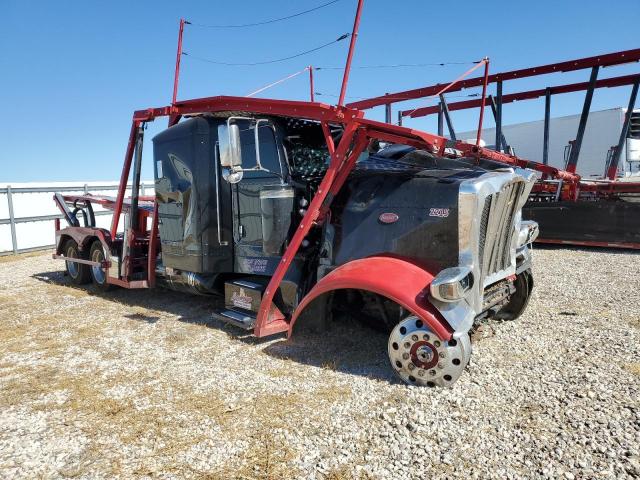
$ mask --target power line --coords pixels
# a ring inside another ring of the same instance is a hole
[[[277,63],[299,57],[319,50],[350,37],[349,32],[332,41],[311,49],[289,56],[282,58],[264,61],[248,63],[235,63],[223,62],[193,55],[183,51],[182,54],[191,58],[204,62],[218,65],[231,66],[253,66]]]
[[[286,20],[307,14],[308,13],[318,10],[333,4],[337,3],[342,0],[333,0],[310,9],[286,16],[259,22],[243,24],[220,25],[216,25],[195,23],[187,21],[185,23],[196,26],[206,28],[241,28],[265,25],[274,23]]]
[[[470,61],[468,62],[449,62],[427,63],[401,64],[375,65],[367,65],[355,66],[352,68],[359,69],[372,69],[395,68],[402,68],[425,67],[443,66],[456,65],[468,65],[480,63],[477,61]],[[331,66],[319,67],[314,67],[314,70],[343,70],[345,67]]]

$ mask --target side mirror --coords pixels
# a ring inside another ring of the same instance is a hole
[[[242,163],[241,151],[240,132],[239,128],[237,124],[223,124],[218,126],[218,136],[220,155],[220,166],[228,168],[241,167]]]

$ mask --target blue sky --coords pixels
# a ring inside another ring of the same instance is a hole
[[[46,181],[113,180],[119,176],[133,110],[170,103],[178,22],[180,17],[204,24],[244,23],[283,16],[322,4],[327,0],[215,1],[63,1],[1,0],[0,5],[0,79],[3,114],[0,118],[1,166],[0,182]],[[444,2],[366,0],[354,65],[473,61],[489,55],[494,72],[639,47],[640,0],[616,0],[609,2],[582,0],[521,2],[517,1],[457,1],[447,8]],[[283,57],[327,42],[351,30],[357,0],[342,0],[335,4],[289,21],[247,29],[210,29],[187,26],[184,49],[190,54],[228,62],[251,62]],[[281,63],[256,67],[222,67],[183,57],[179,99],[220,94],[243,95],[308,65],[343,66],[348,42],[344,41],[311,55]],[[467,64],[441,67],[369,70],[353,69],[348,96],[365,97],[451,80],[468,68]],[[588,79],[589,71],[507,82],[505,93]],[[542,118],[543,100],[505,105],[504,114],[506,124]],[[307,77],[299,76],[260,95],[276,98],[307,99],[308,93]],[[317,99],[333,104],[340,87],[341,71],[327,70],[316,72],[316,91],[326,94]],[[592,110],[621,106],[627,103],[629,87],[596,90]],[[552,115],[579,113],[584,93],[554,96]],[[477,111],[453,112],[457,131],[475,128]],[[640,63],[603,70],[601,78],[639,72]],[[407,121],[407,125],[435,132],[435,118]],[[150,178],[151,142],[146,141],[144,178]],[[147,140],[167,126],[164,119],[150,124]],[[425,101],[401,104],[403,109],[430,103]],[[382,119],[382,109],[373,109],[368,116]],[[486,115],[486,126],[492,126],[491,114]]]

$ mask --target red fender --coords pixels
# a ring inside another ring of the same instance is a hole
[[[340,266],[321,279],[302,300],[293,315],[289,327],[288,334],[290,338],[295,323],[300,314],[314,299],[327,292],[340,289],[358,289],[370,291],[384,296],[397,303],[423,320],[426,325],[443,340],[449,340],[453,334],[453,330],[442,316],[428,300],[428,287],[435,276],[423,268],[407,260],[393,257],[371,257],[352,261]]]
[[[61,240],[64,236],[70,237],[72,239],[83,249],[85,246],[86,239],[89,237],[97,237],[103,245],[106,252],[111,248],[111,238],[108,230],[96,227],[64,227],[66,228],[56,231],[56,253],[60,254],[63,247]]]

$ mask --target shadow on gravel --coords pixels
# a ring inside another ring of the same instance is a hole
[[[358,376],[362,376],[390,383],[402,383],[394,373],[389,363],[387,350],[388,334],[380,332],[347,318],[334,321],[325,332],[311,332],[307,331],[295,332],[290,340],[278,342],[267,346],[262,350],[267,354],[280,359],[289,359],[296,362]]]
[[[334,321],[325,333],[302,331],[295,333],[291,340],[282,339],[272,344],[275,337],[257,338],[250,333],[211,318],[211,311],[222,306],[223,299],[212,296],[198,296],[161,288],[145,290],[131,290],[116,288],[108,292],[99,291],[92,285],[78,286],[71,284],[63,271],[50,271],[33,274],[32,278],[50,285],[58,285],[130,307],[137,307],[150,310],[147,312],[128,313],[123,316],[151,326],[161,319],[155,312],[161,311],[173,315],[180,321],[216,329],[223,331],[232,338],[251,345],[269,344],[262,349],[265,353],[275,358],[286,359],[305,364],[394,383],[400,383],[388,363],[387,346],[388,335],[348,319]]]
[[[213,296],[201,296],[178,292],[162,288],[152,289],[140,289],[130,290],[122,288],[115,288],[107,292],[103,292],[97,289],[91,284],[80,286],[73,285],[65,275],[63,271],[52,271],[33,274],[31,278],[53,285],[61,286],[78,291],[85,292],[89,295],[131,307],[137,307],[150,310],[147,312],[126,313],[124,317],[151,325],[160,320],[159,316],[155,314],[159,311],[167,313],[177,317],[178,321],[199,325],[224,331],[229,335],[251,344],[259,344],[263,339],[257,339],[240,330],[212,318],[211,311],[222,306],[223,299]]]

